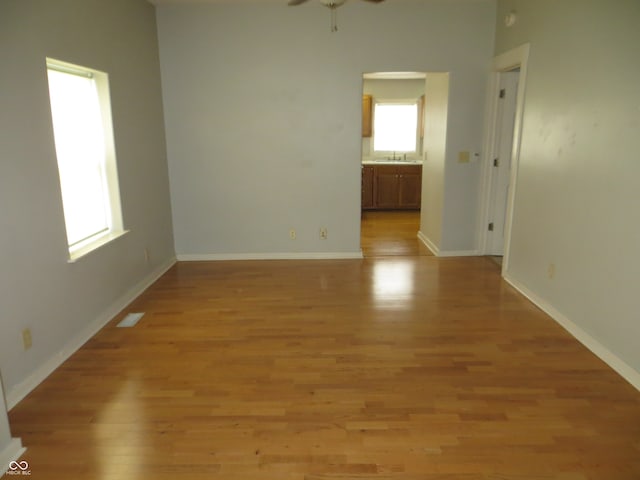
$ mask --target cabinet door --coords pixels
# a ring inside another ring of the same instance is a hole
[[[362,166],[362,201],[361,205],[362,209],[370,209],[374,208],[374,196],[373,192],[374,190],[373,186],[374,180],[374,167],[370,166]]]
[[[371,95],[363,95],[362,106],[362,137],[372,137],[372,108],[373,100]]]
[[[398,184],[399,176],[396,167],[392,166],[377,166],[376,169],[374,195],[376,208],[385,209],[393,209],[398,207]]]
[[[398,168],[399,179],[398,180],[398,204],[399,208],[408,209],[419,209],[421,205],[421,188],[422,190],[421,166],[407,166]]]

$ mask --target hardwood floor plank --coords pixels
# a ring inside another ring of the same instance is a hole
[[[363,211],[361,215],[361,248],[365,257],[389,256],[429,256],[433,255],[423,243],[417,239],[417,235],[420,228],[420,211]]]
[[[498,267],[487,258],[439,258],[417,255],[390,255],[359,260],[208,262],[178,263],[10,412],[13,434],[22,437],[33,478],[106,480],[119,479],[329,480],[362,479],[394,480],[473,479],[631,480],[640,478],[640,394],[536,307],[501,280]],[[133,329],[114,327],[126,313],[145,311],[145,315]]]

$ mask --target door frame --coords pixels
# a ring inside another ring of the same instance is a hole
[[[511,232],[514,214],[514,207],[517,184],[526,84],[530,45],[527,43],[497,56],[493,59],[487,95],[487,108],[485,114],[485,132],[483,142],[483,151],[482,180],[480,190],[480,209],[478,227],[478,242],[480,255],[485,255],[488,251],[488,224],[491,202],[491,186],[493,173],[492,164],[496,136],[498,127],[497,109],[499,94],[500,74],[520,67],[520,72],[516,102],[516,109],[511,156],[511,169],[504,230],[504,253],[502,265],[502,275],[504,276],[509,266]]]
[[[507,203],[507,199],[510,183],[511,161],[513,142],[513,133],[515,125],[516,101],[520,73],[519,69],[497,73],[499,98],[496,103],[495,133],[493,147],[489,156],[489,164],[494,166],[490,170],[490,179],[487,208],[489,225],[493,224],[493,230],[484,229],[487,237],[485,255],[504,255],[505,226]],[[498,160],[499,164],[494,163]]]

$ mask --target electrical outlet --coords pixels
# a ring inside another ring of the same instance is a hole
[[[326,240],[328,237],[328,232],[327,227],[321,227],[320,230],[320,238]]]
[[[32,346],[32,336],[30,328],[27,328],[23,329],[22,334],[23,344],[24,350],[29,350]]]
[[[547,270],[547,274],[549,279],[553,279],[555,277],[556,271],[556,267],[554,263],[550,263]]]
[[[290,229],[289,234],[290,239],[295,240],[296,238],[296,230],[294,229]]]

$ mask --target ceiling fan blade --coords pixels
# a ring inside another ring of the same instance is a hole
[[[299,5],[308,1],[309,0],[291,0],[288,2],[288,6],[295,6]]]

